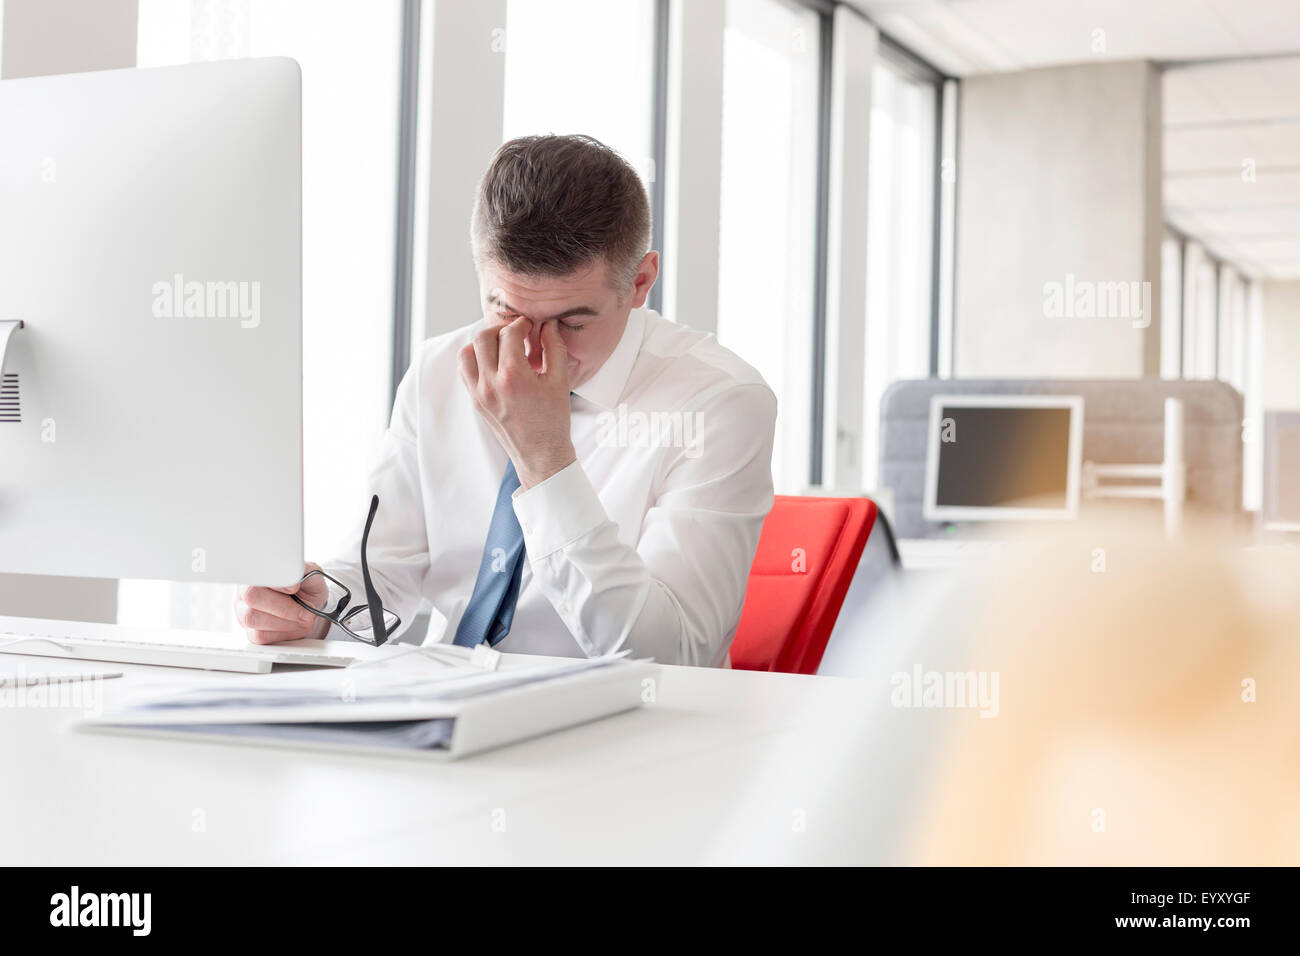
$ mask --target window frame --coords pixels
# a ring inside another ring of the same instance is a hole
[[[961,89],[961,79],[948,74],[884,31],[869,17],[853,7],[833,0],[787,0],[791,5],[811,10],[819,16],[817,125],[811,362],[812,361],[808,463],[809,485],[818,486],[824,482],[829,397],[826,393],[830,307],[830,234],[832,175],[832,66],[836,10],[845,10],[872,26],[878,33],[877,55],[915,79],[933,86],[935,97],[934,153],[930,173],[933,184],[930,275],[929,374],[935,376],[952,369],[951,355],[940,354],[945,342],[951,348],[954,316],[951,307],[955,277],[955,250],[945,248],[944,237],[956,233],[956,182],[946,189],[943,180],[944,156],[955,156],[960,132],[960,114],[954,106]],[[417,227],[418,125],[420,110],[420,22],[429,15],[423,0],[403,0],[402,71],[399,135],[398,241],[394,280],[392,395],[411,362],[414,324],[425,320],[413,314],[414,231]],[[670,80],[673,65],[672,10],[684,0],[655,0],[654,14],[651,137],[654,176],[650,186],[654,247],[664,253],[671,191],[668,187],[671,109]],[[647,305],[662,312],[665,293],[664,275],[676,270],[675,262],[662,261],[661,279],[652,290]]]
[[[943,269],[941,247],[945,197],[943,189],[942,171],[945,152],[945,113],[946,99],[951,89],[947,83],[956,80],[882,31],[879,38],[880,59],[907,74],[915,81],[933,87],[935,105],[932,172],[932,212],[929,375],[938,378],[940,367],[941,320]]]
[[[960,79],[944,72],[886,32],[856,9],[843,7],[877,29],[877,56],[919,81],[933,86],[935,99],[934,153],[931,166],[932,196],[929,375],[938,376],[942,368],[951,368],[951,356],[945,362],[940,353],[940,342],[952,343],[952,314],[943,303],[951,301],[956,267],[951,250],[944,254],[945,225],[955,235],[956,221],[956,189],[945,191],[942,176],[944,155],[955,152],[961,117],[958,111],[950,124],[944,121],[948,110],[955,109],[956,97],[960,95]],[[840,4],[810,0],[794,0],[819,12],[822,22],[820,51],[822,87],[819,108],[817,253],[815,281],[817,292],[814,315],[812,424],[810,429],[809,484],[815,488],[825,483],[827,399],[827,351],[829,316],[829,241],[832,165],[832,53],[834,46],[834,11]]]
[[[397,230],[395,250],[392,367],[390,410],[398,387],[412,360],[415,286],[414,271],[415,232],[418,221],[417,185],[419,150],[422,22],[425,16],[425,0],[402,0],[402,25],[400,41],[400,92],[398,134],[398,190],[395,198]],[[666,158],[670,0],[655,0],[652,46],[653,72],[651,131],[653,178],[650,188],[653,248],[663,250],[664,214],[667,203],[663,175]],[[653,288],[647,305],[656,311],[662,308],[662,281]]]

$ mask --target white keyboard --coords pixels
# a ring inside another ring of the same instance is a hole
[[[110,626],[49,621],[39,628],[25,626],[15,629],[11,619],[0,624],[0,654],[16,654],[69,659],[141,664],[248,673],[268,673],[275,664],[289,664],[340,667],[349,666],[357,658],[325,650],[321,641],[299,642],[294,649],[241,644],[238,636],[185,631],[157,632],[164,640],[134,640],[126,638],[127,629]]]

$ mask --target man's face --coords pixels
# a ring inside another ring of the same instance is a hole
[[[604,260],[561,277],[528,277],[511,273],[490,262],[479,263],[479,278],[485,318],[489,325],[506,326],[521,316],[532,320],[532,330],[526,346],[531,366],[541,369],[540,333],[544,323],[554,322],[568,351],[570,388],[580,386],[595,374],[616,348],[624,331],[630,310],[642,306],[658,272],[658,253],[650,252],[642,259],[635,281],[625,286],[613,278]]]

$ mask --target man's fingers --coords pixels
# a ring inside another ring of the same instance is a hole
[[[240,621],[246,627],[275,629],[273,625],[267,619],[279,621],[285,627],[301,624],[309,624],[314,616],[289,596],[271,588],[261,587],[250,587],[246,592],[240,604],[251,614],[261,615],[254,621]]]
[[[295,619],[291,621],[282,619],[265,612],[249,609],[245,607],[237,613],[241,626],[248,630],[259,630],[283,632],[291,632],[295,635],[301,635],[306,624]]]
[[[530,368],[525,348],[526,342],[532,330],[532,321],[522,316],[499,330],[498,370],[508,365],[523,369]]]
[[[466,345],[460,351],[458,357],[458,368],[463,382],[473,397],[479,377],[479,369],[475,352],[472,345]]]
[[[325,623],[289,596],[304,590],[306,598],[313,601],[317,600],[314,592],[323,591],[323,578],[318,589],[314,583],[317,579],[313,578],[308,580],[305,590],[301,581],[287,587],[249,586],[240,590],[234,609],[237,622],[245,631],[250,642],[257,644],[271,644],[302,639]],[[308,572],[321,570],[319,565],[307,561],[305,568]]]
[[[542,375],[549,379],[562,379],[567,382],[568,370],[567,348],[554,322],[547,322],[542,327],[540,335],[543,362]]]
[[[495,371],[498,365],[498,358],[500,335],[500,329],[498,325],[483,329],[474,335],[472,344],[477,366],[482,372],[489,373]]]

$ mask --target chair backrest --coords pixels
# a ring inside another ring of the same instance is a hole
[[[897,612],[904,597],[902,589],[904,574],[896,542],[886,517],[882,511],[864,548],[816,672],[820,675],[857,677],[869,675],[879,649],[873,642],[882,639],[881,626],[892,632],[891,615]]]
[[[730,651],[733,668],[811,674],[816,673],[869,537],[879,525],[892,554],[897,555],[888,528],[875,503],[867,498],[825,498],[778,495],[762,529],[737,632]]]

